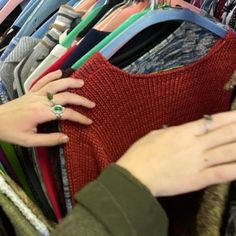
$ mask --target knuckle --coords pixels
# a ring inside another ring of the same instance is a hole
[[[214,179],[215,177],[216,181],[221,182],[227,182],[228,180],[228,175],[226,171],[222,171],[224,170],[220,168],[218,168],[214,170],[213,175],[214,173]]]

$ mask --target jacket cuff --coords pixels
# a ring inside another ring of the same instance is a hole
[[[80,191],[76,198],[79,204],[83,205],[90,212],[103,224],[110,234],[115,235],[131,236],[134,235],[160,235],[164,236],[167,235],[168,225],[167,217],[161,206],[151,194],[149,190],[126,170],[116,164],[112,164],[102,172],[98,179],[92,182]]]

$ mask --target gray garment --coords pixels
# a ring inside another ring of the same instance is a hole
[[[31,52],[33,48],[39,41],[39,39],[37,39],[30,37],[23,37],[19,42],[12,52],[11,52],[2,64],[1,66],[0,75],[1,80],[2,78],[3,83],[7,90],[8,94],[8,95],[12,100],[15,96],[14,97],[13,81],[14,79],[13,72],[17,64],[27,55]]]
[[[212,33],[194,24],[188,22],[184,22],[176,31],[169,36],[163,41],[140,58],[128,66],[124,69],[130,73],[146,74],[177,67],[190,64],[207,54],[215,42],[219,38]]]
[[[65,158],[64,154],[64,150],[63,146],[60,146],[59,148],[60,164],[62,180],[63,185],[63,189],[64,193],[65,201],[67,212],[68,214],[72,209],[72,201],[70,191],[69,185],[67,172]]]
[[[59,42],[59,38],[60,36],[65,30],[69,29],[72,22],[75,19],[80,15],[80,13],[76,12],[73,8],[67,5],[62,5],[59,10],[55,21],[53,25],[52,23],[52,28],[48,31],[39,43],[37,44],[29,55],[21,61],[21,65],[20,67],[19,65],[14,73],[17,77],[21,84],[24,84],[25,81],[29,76],[38,66],[48,55],[55,45]]]

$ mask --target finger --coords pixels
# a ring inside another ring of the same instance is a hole
[[[79,95],[68,92],[65,92],[61,93],[54,95],[54,103],[57,104],[63,105],[70,104],[74,105],[83,106],[89,108],[93,108],[95,107],[95,103],[88,99],[84,97],[80,96]]]
[[[32,134],[28,135],[25,139],[27,140],[23,145],[27,147],[33,147],[38,146],[36,147],[45,146],[53,146],[64,143],[68,142],[69,140],[68,136],[62,133],[51,133],[49,134]]]
[[[216,184],[229,182],[235,180],[236,178],[236,163],[231,163],[229,164],[221,165],[213,167],[203,170],[200,174],[199,181],[199,185],[200,183],[201,187],[207,187],[207,186]]]
[[[81,124],[87,125],[91,125],[93,122],[92,120],[78,112],[74,111],[73,109],[67,108],[66,108],[61,118],[63,120],[69,120],[73,122],[77,122]]]
[[[235,151],[236,143],[232,143],[225,145],[212,149],[208,151],[203,154],[203,160],[206,167],[214,166],[217,165],[231,162],[236,161],[236,153]]]
[[[45,94],[49,92],[53,94],[55,94],[61,91],[64,91],[70,88],[80,88],[84,85],[84,81],[79,79],[71,78],[64,78],[66,79],[62,79],[54,81],[49,83],[40,90]]]
[[[236,141],[236,123],[232,123],[231,125],[224,126],[206,134],[199,137],[198,136],[198,141],[204,149],[208,150],[224,144],[231,143]]]
[[[62,74],[62,71],[61,70],[57,70],[57,71],[52,72],[48,74],[38,81],[30,90],[30,92],[35,92],[40,90],[41,89],[50,82],[61,78]]]
[[[78,112],[77,112],[72,109],[68,108],[64,108],[64,111],[62,112],[60,120],[69,120],[71,121],[81,123],[79,124],[89,125],[93,123],[93,121],[87,117]],[[46,105],[44,107],[39,110],[39,112],[37,112],[38,121],[40,124],[58,119],[56,115],[53,110],[53,107]]]
[[[209,132],[222,127],[230,124],[236,122],[236,112],[234,111],[229,111],[227,112],[219,113],[211,116],[212,119],[213,120],[208,122],[207,127]],[[205,123],[206,121],[203,119],[199,119],[199,120],[187,123],[188,124],[183,125],[183,128],[184,126],[187,131],[188,129],[189,134],[192,134],[198,136],[205,134],[206,130]]]

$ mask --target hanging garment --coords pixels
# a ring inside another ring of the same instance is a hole
[[[124,69],[125,70],[131,73],[144,74],[153,73],[156,71],[169,69],[174,68],[180,66],[187,65],[199,59],[206,54],[207,54],[219,37],[216,36],[210,32],[194,24],[188,22],[184,22],[176,31],[147,53],[140,58]]]
[[[32,49],[39,41],[40,40],[30,37],[23,37],[14,49],[2,64],[0,72],[0,77],[6,87],[9,96],[11,100],[15,98],[16,97],[14,93],[13,84],[14,78],[13,73],[14,69],[17,65],[24,57],[30,53]]]
[[[5,155],[1,148],[0,149],[0,161],[4,167],[4,168],[9,176],[17,183],[19,184],[19,181],[10,164],[5,156]]]
[[[44,192],[43,183],[44,182],[40,182],[40,179],[38,174],[37,176],[38,171],[37,171],[33,161],[33,155],[34,153],[30,150],[32,149],[22,148],[18,147],[17,152],[17,156],[26,176],[32,192],[35,199],[35,202],[37,205],[48,219],[56,223],[56,219],[51,206],[50,203],[49,199],[47,198],[47,194],[46,189]]]
[[[17,227],[21,228],[22,232],[27,233],[25,235],[30,235],[29,233],[33,233],[31,235],[49,235],[49,232],[53,229],[50,225],[40,212],[28,198],[23,192],[20,193],[23,198],[21,199],[14,191],[11,186],[15,186],[6,176],[0,175],[0,185],[1,203],[6,201],[9,203],[5,206],[1,204],[1,206],[11,220],[13,224]],[[16,186],[15,187],[18,192],[22,191]],[[29,207],[25,204],[25,200],[31,206]],[[9,210],[15,208],[13,213],[11,210]],[[10,187],[9,182],[11,185]]]
[[[3,83],[2,79],[0,77],[0,104],[5,104],[5,103],[10,101],[10,98],[9,98],[7,90],[4,84]]]
[[[236,35],[230,31],[226,38],[218,40],[208,54],[199,60],[191,64],[179,68],[166,71],[149,74],[130,74],[115,67],[108,62],[98,53],[92,58],[80,69],[73,74],[73,77],[84,79],[86,86],[78,90],[76,88],[69,91],[91,98],[97,105],[95,109],[91,111],[77,106],[69,106],[77,111],[89,116],[95,122],[89,127],[67,121],[61,121],[62,129],[70,138],[70,142],[65,145],[65,155],[70,188],[72,195],[81,189],[85,184],[94,179],[100,174],[101,170],[111,162],[116,161],[127,149],[132,143],[153,129],[161,128],[163,124],[176,125],[200,118],[205,114],[210,114],[227,110],[230,108],[231,96],[231,92],[224,91],[224,84],[228,81],[236,67],[236,56],[234,52],[236,45]],[[223,66],[222,61],[226,62]]]
[[[37,67],[48,55],[54,46],[59,42],[59,38],[62,33],[69,28],[72,21],[80,15],[71,7],[66,5],[62,5],[59,10],[57,14],[57,17],[52,27],[49,31],[43,38],[34,48],[32,52],[25,58],[22,60],[19,66],[19,71],[15,73],[18,74],[18,80],[23,84],[25,83],[24,82],[28,77]]]

